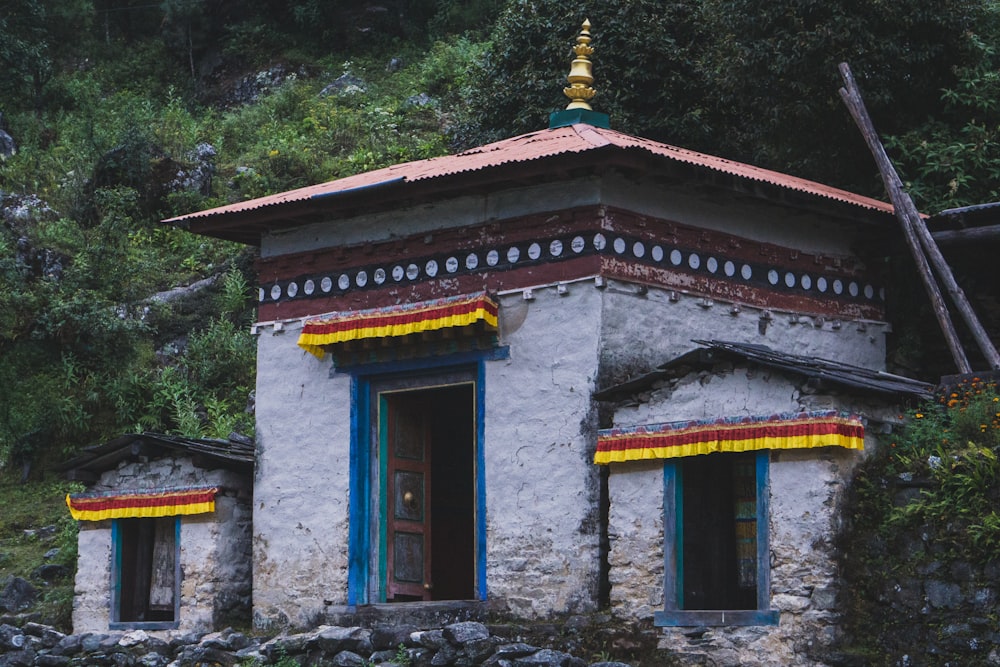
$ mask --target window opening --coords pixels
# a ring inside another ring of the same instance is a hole
[[[116,519],[117,605],[116,622],[125,623],[168,622],[176,621],[179,582],[177,557],[179,520],[175,517]]]
[[[728,455],[693,456],[682,462],[683,494],[683,608],[693,610],[725,609],[738,610],[756,609],[757,594],[756,491],[754,456],[751,452]]]
[[[769,489],[769,451],[761,450],[752,452],[718,453],[673,459],[664,464],[664,509],[665,609],[653,616],[657,626],[772,625],[779,623],[779,612],[770,609],[770,555],[768,539]]]

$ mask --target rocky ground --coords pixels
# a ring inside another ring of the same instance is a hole
[[[272,638],[257,638],[230,629],[206,635],[196,634],[175,637],[167,641],[138,630],[123,633],[66,635],[49,626],[29,621],[18,627],[0,620],[0,667],[58,667],[82,665],[164,667],[252,666],[275,665],[282,667],[298,666],[365,667],[383,664],[417,667],[477,666],[492,667],[629,667],[626,663],[609,661],[596,656],[589,661],[562,651],[534,646],[508,634],[510,628],[492,628],[477,622],[459,622],[437,629],[423,630],[403,625],[386,625],[373,628],[324,626],[299,634],[285,634]]]

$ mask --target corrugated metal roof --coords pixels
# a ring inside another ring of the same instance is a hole
[[[927,400],[934,396],[935,385],[893,374],[826,359],[779,352],[762,345],[712,340],[692,340],[703,348],[693,350],[661,365],[655,370],[632,380],[599,391],[593,396],[599,400],[613,400],[649,389],[658,380],[675,377],[684,373],[684,368],[710,366],[724,358],[754,361],[758,363],[802,376],[868,392]]]
[[[488,171],[505,165],[528,163],[564,155],[589,153],[598,150],[632,152],[694,166],[748,180],[820,197],[875,211],[891,213],[893,208],[891,204],[804,179],[757,167],[585,124],[576,124],[526,134],[481,146],[457,154],[404,163],[278,194],[176,217],[165,221],[171,223],[184,222],[217,216],[229,216],[263,209],[361,191],[370,188],[387,187],[468,173]]]

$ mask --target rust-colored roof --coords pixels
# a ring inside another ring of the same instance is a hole
[[[757,167],[585,124],[574,125],[537,131],[478,147],[456,154],[404,163],[286,192],[177,217],[164,221],[169,223],[185,222],[218,216],[229,216],[349,193],[360,194],[370,188],[373,192],[380,188],[475,172],[485,172],[505,165],[524,164],[570,154],[584,154],[600,150],[616,153],[636,153],[686,164],[756,182],[820,197],[874,211],[891,213],[893,208],[891,204],[804,179]]]

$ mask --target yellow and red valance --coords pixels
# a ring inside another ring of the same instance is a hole
[[[600,430],[594,461],[598,464],[617,462],[682,457],[721,452],[738,452],[765,449],[791,449],[836,446],[861,450],[864,445],[864,426],[858,415],[834,411],[809,412],[677,422]]]
[[[469,326],[481,321],[493,329],[497,327],[499,306],[484,293],[458,296],[381,308],[331,313],[305,322],[297,345],[322,359],[324,346],[361,339],[393,337],[448,328]]]
[[[187,488],[125,491],[111,493],[77,494],[67,495],[66,501],[73,518],[79,520],[97,521],[106,519],[129,518],[147,518],[208,513],[214,512],[217,487],[185,487]]]

